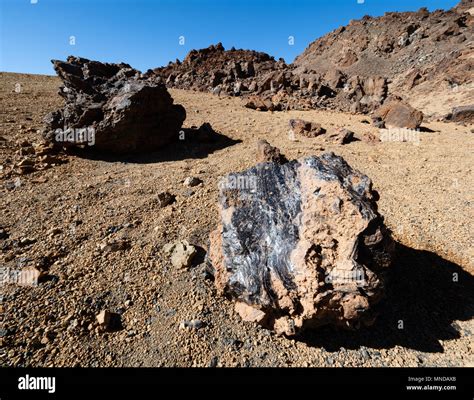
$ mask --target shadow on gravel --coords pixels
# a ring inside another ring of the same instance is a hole
[[[107,154],[103,151],[100,152],[89,149],[79,149],[71,150],[71,154],[75,155],[82,158],[112,162],[134,163],[143,164],[190,159],[201,159],[216,151],[229,147],[242,142],[241,140],[235,140],[215,131],[209,125],[198,129],[186,128],[181,129],[180,134],[184,139],[171,144],[159,150],[144,154]]]
[[[474,317],[474,277],[455,264],[446,260],[431,252],[412,249],[397,243],[397,258],[394,265],[386,299],[379,305],[379,317],[373,326],[354,331],[338,331],[327,327],[314,331],[305,331],[298,339],[311,346],[322,347],[329,351],[337,351],[342,347],[349,349],[357,349],[361,346],[381,349],[393,347],[397,345],[425,352],[444,352],[439,340],[459,339],[460,335],[453,323],[456,320],[468,320]],[[398,329],[399,321],[403,321],[403,329]]]

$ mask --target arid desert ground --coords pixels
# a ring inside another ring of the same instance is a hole
[[[105,158],[76,155],[61,156],[62,163],[27,174],[18,174],[11,169],[22,159],[22,147],[40,142],[44,115],[64,104],[57,92],[61,82],[57,77],[0,73],[0,92],[1,266],[11,270],[39,266],[45,273],[38,287],[11,285],[4,286],[2,295],[1,364],[11,366],[345,366],[474,366],[474,245],[474,192],[474,127],[445,122],[424,122],[416,141],[366,141],[369,134],[380,137],[380,133],[364,115],[315,110],[305,111],[258,112],[241,106],[242,99],[176,89],[169,90],[175,102],[186,107],[185,129],[207,122],[223,137],[220,142],[196,147],[184,140],[157,152],[139,156]],[[381,304],[380,315],[374,326],[356,331],[336,331],[326,327],[289,340],[251,323],[243,323],[230,302],[217,294],[203,264],[209,233],[217,223],[217,182],[224,175],[254,165],[257,139],[266,139],[290,159],[332,151],[344,157],[351,166],[370,176],[380,196],[379,209],[397,242],[397,255],[387,299]],[[295,139],[288,134],[288,119],[301,117],[329,129],[340,126],[353,130],[358,141],[343,145],[328,143],[323,137]],[[162,251],[164,244],[183,238],[200,247],[199,259],[189,270],[176,270]],[[101,332],[96,325],[96,314],[107,308],[121,315],[121,328],[111,332]],[[156,196],[165,190],[176,196],[176,203],[160,209]],[[191,189],[182,184],[189,176],[201,178],[202,184]],[[183,321],[200,321],[199,329],[182,329]],[[127,242],[127,247],[107,252],[106,244]]]

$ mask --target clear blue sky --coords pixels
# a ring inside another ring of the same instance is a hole
[[[169,60],[182,59],[191,49],[206,47],[221,41],[226,49],[231,47],[251,49],[267,52],[277,58],[282,57],[289,63],[315,39],[353,19],[358,19],[366,15],[378,16],[387,11],[414,11],[424,6],[431,10],[440,8],[447,9],[457,4],[458,0],[358,0],[364,3],[359,5],[357,0],[115,0],[0,0],[0,71],[54,74],[50,59],[65,59],[69,54],[109,62],[125,62],[142,71],[151,68],[167,64]],[[294,46],[288,43],[288,36],[294,36]],[[180,35],[185,37],[184,46],[179,43]]]

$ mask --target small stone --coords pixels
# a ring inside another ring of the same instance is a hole
[[[161,192],[163,193],[159,193],[157,197],[158,204],[160,208],[163,208],[175,202],[175,196],[168,192]]]
[[[260,323],[265,317],[265,313],[242,302],[237,302],[234,307],[235,311],[239,314],[243,321]]]
[[[54,227],[48,230],[48,235],[51,237],[61,233],[62,231],[61,229],[57,227]]]
[[[189,187],[193,187],[197,186],[202,183],[202,180],[196,177],[187,177],[184,181],[183,185]]]
[[[163,250],[166,254],[170,256],[171,262],[174,267],[179,268],[185,268],[190,266],[193,258],[196,254],[196,248],[185,240],[181,240],[173,243],[169,243],[164,246]]]
[[[185,320],[180,323],[179,328],[182,329],[198,330],[204,327],[206,325],[201,320],[195,319],[193,320]]]
[[[96,319],[99,325],[103,328],[107,330],[112,328],[114,318],[118,317],[118,314],[113,313],[106,310],[102,310],[96,317]]]
[[[257,150],[256,161],[257,163],[266,162],[274,162],[282,164],[288,161],[285,156],[281,154],[280,150],[277,147],[271,146],[269,142],[265,140],[259,140],[257,143]]]
[[[365,348],[362,348],[361,351],[361,357],[365,360],[369,360],[370,358],[370,356],[368,352]]]
[[[36,239],[32,238],[21,238],[19,242],[19,245],[23,247],[23,246],[27,246],[35,243],[36,241]]]
[[[118,240],[110,242],[105,242],[101,243],[97,246],[99,250],[105,253],[112,252],[120,251],[129,249],[131,246],[130,241],[123,239],[119,240]]]
[[[3,240],[8,238],[9,236],[5,229],[1,228],[0,229],[0,240]]]
[[[69,324],[67,328],[68,331],[71,331],[77,327],[78,325],[79,324],[77,319],[71,319],[69,322]]]
[[[39,269],[35,267],[27,267],[26,269],[22,270],[20,275],[19,284],[22,286],[37,286],[39,282],[39,281],[45,274],[44,272]]]

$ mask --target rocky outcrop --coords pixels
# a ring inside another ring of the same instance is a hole
[[[45,117],[46,127],[44,136],[48,141],[64,147],[90,146],[97,150],[109,153],[129,153],[155,150],[178,139],[179,130],[186,116],[183,106],[173,104],[173,100],[164,85],[148,80],[138,71],[125,64],[109,64],[70,56],[66,62],[53,60],[54,69],[63,81],[63,86],[60,90],[60,94],[65,100],[64,108],[51,113]]]
[[[377,211],[376,194],[368,177],[353,169],[340,157],[328,152],[319,157],[311,157],[282,164],[274,163],[261,163],[243,172],[230,174],[225,181],[242,183],[242,185],[220,185],[220,223],[210,236],[209,258],[215,270],[215,284],[219,292],[236,301],[236,310],[244,320],[255,321],[284,335],[293,335],[302,329],[327,324],[346,327],[355,327],[373,322],[373,306],[383,297],[387,272],[391,262],[393,243],[380,215]],[[252,181],[252,186],[243,184]]]
[[[279,84],[283,84],[285,80],[285,73],[287,66],[283,60],[277,61],[272,57],[265,53],[248,50],[235,49],[225,50],[221,43],[198,50],[192,50],[183,61],[170,62],[166,67],[157,68],[152,71],[148,71],[147,75],[155,78],[166,83],[168,87],[184,89],[192,89],[200,91],[212,91],[217,94],[239,95],[244,92],[259,93],[271,89],[275,90]]]
[[[166,83],[167,87],[211,92],[218,95],[237,96],[243,97],[245,107],[261,111],[278,111],[292,109],[305,110],[317,108],[328,108],[359,112],[371,112],[383,103],[387,92],[387,84],[385,79],[378,77],[372,78],[356,77],[348,81],[347,76],[338,70],[325,73],[317,71],[295,71],[294,66],[288,65],[281,59],[277,61],[267,54],[248,50],[226,50],[220,43],[204,49],[191,51],[182,62],[177,61],[164,67],[148,71],[147,77]]]

